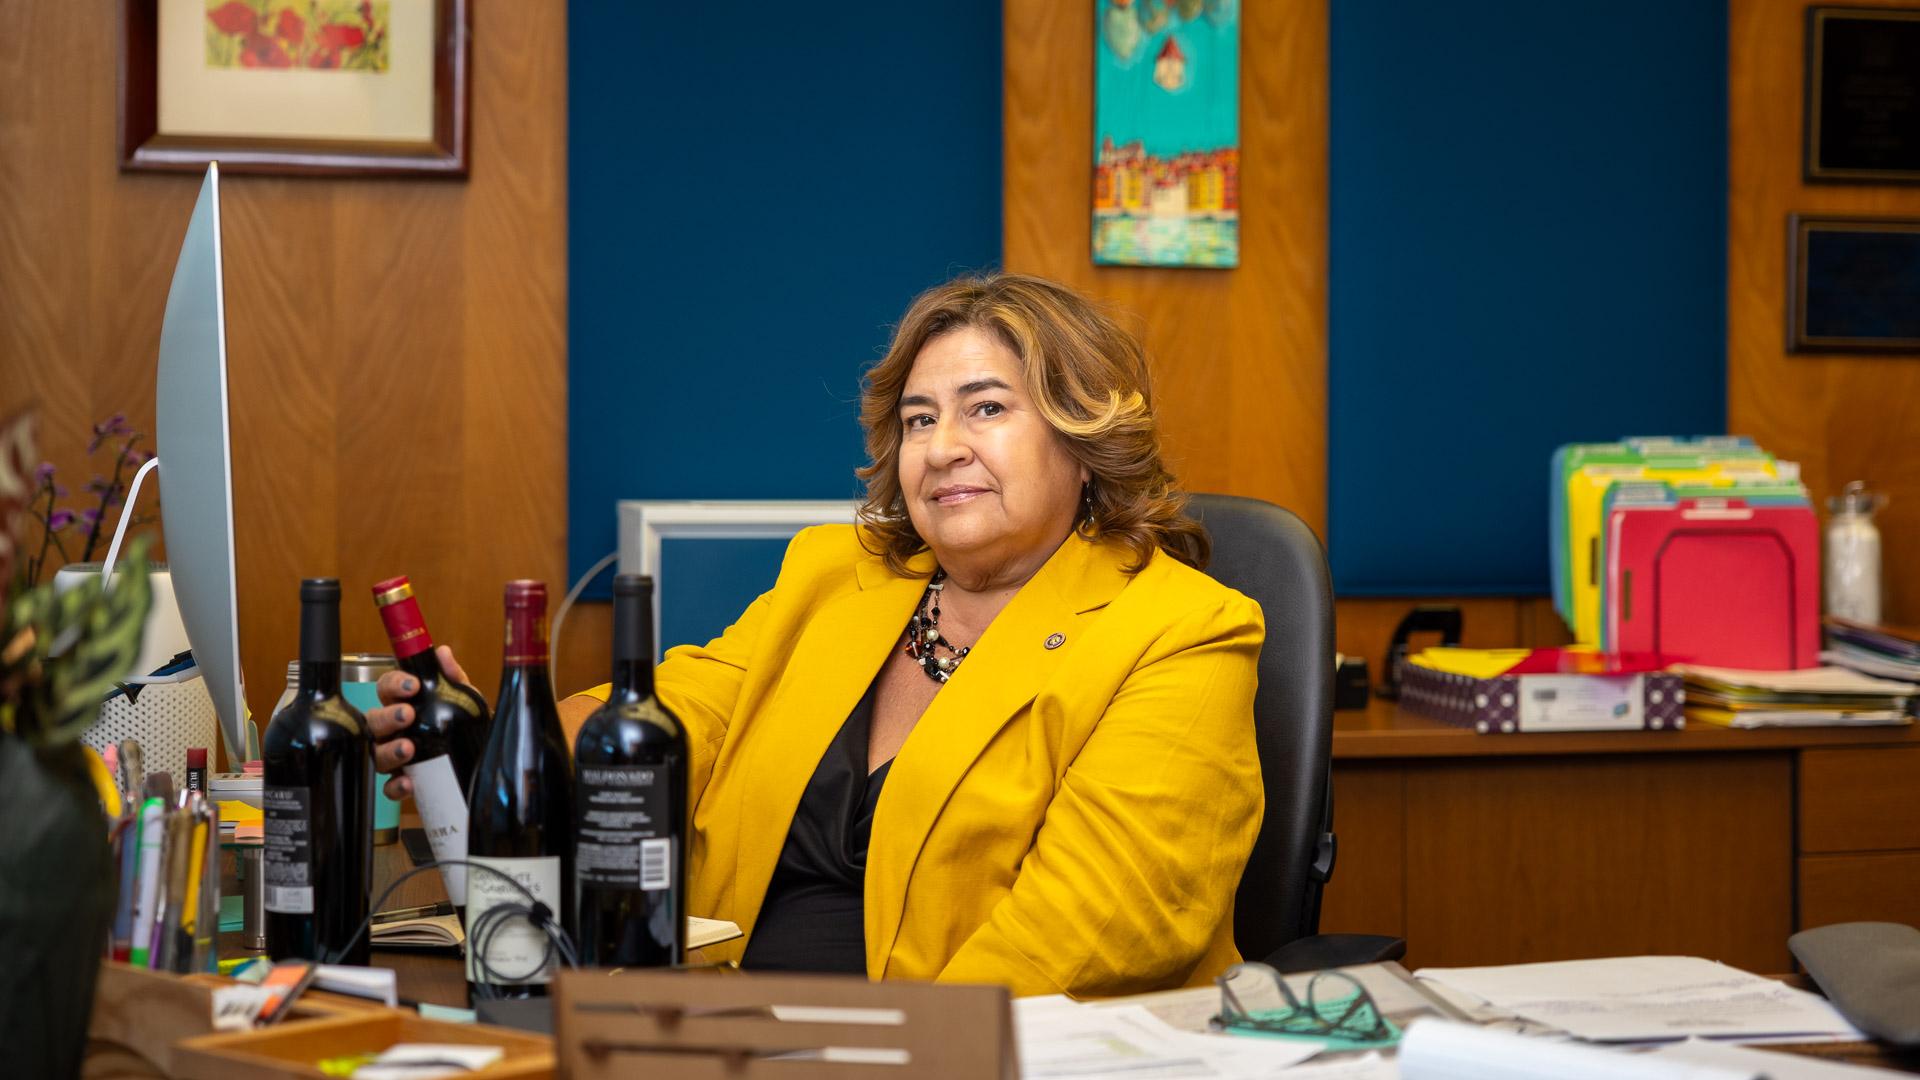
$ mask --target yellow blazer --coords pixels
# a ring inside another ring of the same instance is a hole
[[[1204,983],[1239,959],[1231,939],[1233,895],[1260,823],[1263,799],[1251,711],[1264,624],[1257,603],[1163,554],[1129,577],[1125,550],[1074,535],[1006,606],[918,722],[895,759],[874,813],[864,889],[868,977],[998,983],[1018,994],[1114,995]],[[690,912],[738,922],[749,938],[800,798],[827,746],[899,641],[926,579],[898,577],[862,548],[852,525],[806,529],[789,546],[777,581],[718,640],[672,650],[657,670],[657,693],[688,728],[693,839],[689,869]],[[745,941],[707,951],[737,960]],[[923,555],[912,568],[929,573],[932,557]]]

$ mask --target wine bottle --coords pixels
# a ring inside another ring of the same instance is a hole
[[[574,930],[571,765],[549,678],[545,585],[523,580],[507,583],[504,666],[494,719],[474,780],[470,800],[466,928],[469,990],[474,999],[545,996],[556,958],[546,934],[524,917],[489,915],[499,905],[531,906],[523,887],[570,933]]]
[[[418,690],[404,702],[413,710],[412,724],[400,734],[413,742],[413,757],[403,769],[435,860],[440,862],[443,882],[457,913],[465,914],[468,807],[474,772],[485,742],[490,717],[484,699],[475,689],[450,677],[443,669],[407,576],[396,576],[373,585],[373,595],[396,657],[397,668],[415,678]]]
[[[687,738],[679,719],[654,696],[653,580],[639,575],[618,575],[614,583],[613,673],[609,700],[585,721],[575,742],[576,868],[580,960],[583,965],[602,967],[675,966],[683,961],[685,949],[685,858],[687,850]]]
[[[267,948],[271,958],[365,965],[369,956],[369,936],[358,931],[367,917],[371,879],[373,794],[369,735],[362,715],[342,697],[339,619],[340,586],[336,578],[302,580],[298,687],[292,701],[274,716],[263,739],[264,899]],[[338,950],[357,937],[354,948],[343,957]]]

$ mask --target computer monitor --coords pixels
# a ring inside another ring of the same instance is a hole
[[[218,164],[210,164],[186,231],[168,295],[160,338],[157,368],[156,450],[163,484],[162,525],[176,598],[189,642],[216,709],[230,760],[248,760],[258,756],[258,735],[245,710],[239,646],[219,200]]]

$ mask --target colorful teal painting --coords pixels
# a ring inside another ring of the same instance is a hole
[[[1096,0],[1095,132],[1092,252],[1095,264],[1226,268],[1238,265],[1239,161],[1239,0]]]

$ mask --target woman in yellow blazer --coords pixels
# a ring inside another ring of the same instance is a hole
[[[1049,281],[1004,275],[953,282],[924,294],[907,313],[888,355],[869,373],[862,407],[871,461],[860,525],[810,528],[791,542],[777,581],[716,641],[672,650],[656,672],[656,693],[686,726],[690,749],[690,912],[738,922],[746,937],[714,951],[754,967],[841,967],[872,977],[1000,983],[1020,994],[1112,995],[1204,983],[1239,959],[1231,940],[1233,896],[1261,819],[1261,790],[1251,711],[1263,627],[1257,604],[1201,573],[1208,546],[1161,461],[1144,355],[1137,342],[1088,301]],[[572,728],[606,691],[602,688],[562,704]],[[405,727],[404,705],[372,714],[378,735]],[[377,750],[382,769],[396,769],[410,750],[391,738]]]

